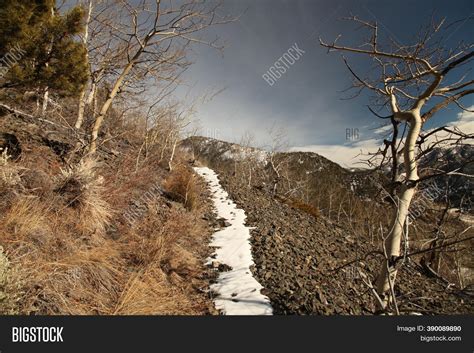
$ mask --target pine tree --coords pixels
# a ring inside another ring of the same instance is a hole
[[[84,12],[81,7],[75,7],[63,14],[58,13],[54,0],[0,0],[0,64],[2,68],[0,72],[0,87],[5,88],[28,89],[36,89],[40,90],[47,88],[63,95],[76,95],[87,81],[88,75],[88,65],[86,57],[86,50],[77,37],[83,30],[83,22]]]

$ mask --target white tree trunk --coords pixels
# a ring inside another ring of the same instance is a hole
[[[80,129],[82,125],[84,118],[85,105],[86,105],[85,97],[86,89],[86,84],[82,89],[80,93],[78,111],[77,119],[75,125],[75,129]],[[93,4],[92,0],[90,0],[88,5],[88,9],[84,33],[82,40],[83,45],[87,48],[87,44],[89,35],[89,26],[92,12]],[[88,61],[88,53],[86,53],[86,57]]]
[[[47,85],[44,90],[43,97],[41,114],[41,118],[45,116],[48,105],[49,95],[49,88]],[[51,53],[53,46],[53,42],[51,42],[47,51],[48,55]],[[55,15],[55,10],[53,6],[51,9],[51,16],[54,17]],[[47,63],[44,65],[47,67],[50,65]]]
[[[86,104],[89,106],[92,104],[95,98],[96,90],[96,83],[94,78],[91,83],[91,86],[89,94],[86,100]]]
[[[45,116],[48,105],[49,95],[49,89],[50,88],[46,87],[43,94],[42,105],[41,113],[41,117],[43,117]]]
[[[417,165],[415,157],[415,152],[416,142],[419,135],[422,123],[420,112],[415,110],[409,112],[395,113],[395,118],[409,122],[409,131],[405,142],[404,153],[404,164],[406,176],[405,180],[402,185],[394,212],[391,228],[390,232],[384,243],[384,248],[387,257],[380,272],[377,283],[377,291],[383,302],[385,307],[379,309],[384,309],[395,298],[391,298],[391,287],[395,281],[397,270],[394,263],[396,258],[400,255],[401,241],[403,238],[404,226],[409,214],[409,208],[416,190],[416,182],[418,179]]]
[[[80,129],[82,125],[84,119],[85,103],[84,96],[85,98],[85,87],[81,90],[79,98],[78,114],[75,126],[76,129]]]
[[[168,143],[169,139],[171,138],[172,130],[170,130],[170,131],[166,136],[163,146],[161,150],[159,162],[161,162],[163,160],[164,156]]]
[[[97,147],[97,139],[100,128],[107,112],[125,80],[125,79],[133,68],[136,62],[142,54],[146,49],[148,41],[151,39],[156,32],[150,32],[145,39],[140,47],[124,68],[120,75],[115,82],[112,89],[102,107],[98,115],[95,120],[91,135],[91,142],[89,150],[89,154],[95,154]]]
[[[99,131],[106,114],[118,92],[125,78],[134,66],[134,61],[130,61],[127,65],[122,72],[114,84],[114,85],[95,120],[91,135],[91,142],[89,150],[89,154],[95,154],[97,147],[97,140]]]
[[[249,170],[248,185],[249,189],[251,187],[252,177],[252,167],[250,163],[252,162],[249,162]]]
[[[169,171],[172,171],[172,164],[174,157],[178,140],[179,140],[179,135],[177,134],[174,140],[172,149],[170,158],[168,163],[169,169]]]

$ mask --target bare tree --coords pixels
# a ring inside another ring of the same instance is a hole
[[[143,0],[133,4],[127,1],[106,1],[98,10],[98,14],[93,20],[101,23],[103,29],[114,41],[103,45],[113,48],[114,59],[113,64],[115,68],[110,78],[110,90],[95,119],[91,134],[90,154],[97,150],[97,140],[100,129],[110,107],[119,92],[126,89],[136,90],[140,89],[143,94],[153,81],[157,85],[164,82],[176,82],[180,74],[189,64],[186,57],[189,45],[193,43],[205,44],[218,49],[223,49],[216,44],[216,40],[211,41],[202,39],[199,35],[211,26],[230,22],[230,18],[218,16],[219,2],[199,0],[187,0],[182,2],[154,0]],[[114,14],[112,19],[109,14]]]
[[[255,138],[254,134],[250,131],[245,131],[240,140],[239,145],[242,146],[243,150],[246,155],[243,157],[242,162],[244,170],[244,176],[246,172],[248,173],[247,178],[247,187],[251,188],[252,184],[252,179],[254,175],[255,170],[258,166],[258,158],[257,154],[259,151],[253,148],[255,142]]]
[[[391,150],[394,189],[393,196],[393,217],[390,230],[384,241],[384,247],[387,257],[381,268],[377,283],[377,292],[383,304],[381,309],[385,309],[394,298],[392,294],[397,270],[396,264],[401,252],[401,246],[410,205],[420,180],[417,161],[417,144],[424,124],[439,111],[454,103],[461,109],[466,109],[461,102],[461,98],[474,93],[474,80],[469,80],[465,74],[456,79],[455,72],[474,58],[473,44],[461,43],[453,48],[446,48],[437,36],[444,28],[445,20],[430,23],[419,35],[414,44],[403,45],[388,37],[388,43],[380,43],[379,28],[376,22],[365,21],[354,16],[346,18],[369,31],[369,39],[361,45],[347,46],[338,44],[339,37],[331,44],[320,39],[320,44],[330,52],[335,51],[365,56],[374,65],[364,77],[357,72],[343,55],[343,61],[353,77],[353,86],[356,96],[365,89],[374,93],[376,106],[389,108],[390,114],[384,118],[391,119],[393,126],[393,139],[387,142],[385,151]],[[407,135],[398,136],[398,124],[407,124]],[[399,168],[398,157],[403,154],[403,168]],[[382,117],[375,109],[368,107],[376,116]],[[429,101],[436,97],[435,103]]]
[[[273,186],[272,191],[275,196],[278,190],[278,186],[282,179],[282,170],[287,162],[287,158],[281,153],[287,150],[288,144],[285,132],[283,129],[276,126],[269,129],[270,143],[268,147],[269,152],[268,157],[268,165],[272,173],[271,172],[270,178],[273,178],[272,182]]]

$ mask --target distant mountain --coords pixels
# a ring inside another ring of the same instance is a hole
[[[213,163],[229,163],[238,162],[250,157],[262,163],[266,163],[268,156],[267,152],[257,148],[241,146],[241,145],[216,139],[197,136],[193,136],[181,141],[181,147],[193,153],[196,159],[202,159],[211,161]]]
[[[376,201],[381,202],[386,195],[382,190],[388,182],[388,174],[384,175],[385,172],[366,169],[347,169],[328,159],[314,152],[281,152],[275,154],[274,159],[276,164],[284,165],[284,178],[292,181],[295,185],[283,185],[283,192],[308,200],[320,199],[322,203],[317,206],[326,209],[329,205],[323,206],[325,197],[332,198],[335,193],[343,199],[342,193],[356,196],[366,201]],[[237,144],[205,137],[192,137],[182,141],[181,146],[193,153],[196,159],[208,161],[214,167],[235,169],[236,165],[251,159],[262,168],[267,170],[267,176],[271,176],[269,163],[270,153],[263,150],[251,147],[245,147]],[[451,149],[437,148],[419,159],[419,168],[422,175],[453,171],[464,174],[474,175],[474,145],[463,145]],[[445,201],[445,191],[447,185],[451,207],[460,207],[466,210],[471,210],[474,202],[474,185],[472,179],[464,176],[456,175],[435,177],[421,186],[421,190],[435,187],[443,192],[434,193],[438,198],[432,201]],[[298,189],[298,185],[306,184],[306,194]]]
[[[374,195],[380,195],[380,190],[387,179],[381,173],[366,169],[347,169],[332,161],[314,152],[279,152],[274,155],[275,164],[281,164],[285,166],[286,177],[300,184],[304,182],[308,183],[312,192],[316,189],[325,192],[329,191],[334,192],[334,188],[342,188],[365,199],[372,199]],[[226,166],[232,169],[235,164],[244,161],[246,157],[250,157],[263,168],[269,169],[270,153],[256,148],[242,146],[238,144],[199,136],[193,136],[182,141],[181,146],[194,154],[195,159],[207,161],[211,166],[218,167]],[[310,195],[306,195],[307,200]],[[322,195],[318,195],[319,200]]]
[[[421,158],[419,162],[420,169],[426,174],[438,174],[444,172],[454,172],[474,176],[474,145],[461,145],[450,149],[442,148],[436,148]],[[440,189],[445,190],[448,186],[449,199],[452,207],[459,207],[468,210],[472,210],[474,203],[474,182],[472,178],[465,176],[455,174],[453,175],[440,176],[433,178],[431,185],[429,182],[427,187],[434,186]],[[445,195],[440,193],[437,201],[445,200]]]
[[[379,202],[384,198],[380,192],[385,178],[381,173],[370,170],[350,170],[342,167],[338,164],[314,152],[280,152],[273,155],[274,164],[280,168],[281,179],[278,184],[279,195],[308,203],[325,212],[331,213],[331,209],[342,204],[351,204],[355,198],[365,201],[373,201],[375,197]],[[272,170],[270,163],[271,153],[255,148],[241,146],[237,144],[204,137],[191,137],[181,142],[181,147],[192,153],[196,160],[204,161],[210,166],[219,170],[227,170],[242,174],[242,179],[248,178],[248,167],[241,165],[248,163],[249,158],[255,166],[252,177],[252,183],[270,189],[276,177]]]

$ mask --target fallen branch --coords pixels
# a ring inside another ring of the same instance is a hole
[[[35,119],[35,117],[34,116],[16,109],[2,103],[0,103],[0,108],[2,108],[12,114],[18,115],[24,117],[31,119]]]
[[[10,113],[20,117],[39,121],[64,128],[66,127],[46,119],[38,117],[35,116],[22,111],[14,108],[2,103],[0,103],[0,108],[4,109]]]
[[[396,263],[402,259],[428,252],[430,252],[434,250],[445,248],[459,243],[467,241],[471,239],[474,239],[474,235],[469,237],[447,243],[445,243],[439,246],[421,250],[413,252],[409,254],[399,256],[394,259],[394,263]],[[468,227],[466,230],[461,233],[462,234],[464,233],[472,227]]]

